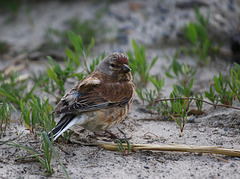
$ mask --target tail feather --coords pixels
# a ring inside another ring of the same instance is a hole
[[[53,129],[48,134],[49,139],[51,139],[52,136],[54,141],[55,140],[63,133],[77,122],[76,115],[74,114],[68,114],[64,115]]]

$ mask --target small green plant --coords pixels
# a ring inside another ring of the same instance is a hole
[[[0,140],[3,136],[3,135],[6,131],[7,127],[10,123],[11,118],[11,114],[13,110],[14,109],[15,109],[11,104],[7,104],[4,100],[0,105]]]
[[[81,65],[83,66],[85,75],[88,75],[93,72],[95,68],[99,63],[105,56],[105,52],[102,53],[101,57],[98,57],[94,59],[90,65],[87,64],[90,52],[95,43],[94,38],[92,38],[90,43],[88,46],[86,52],[84,49],[84,45],[82,39],[82,37],[73,33],[74,32],[68,32],[68,37],[73,46],[74,50],[72,50],[69,48],[65,50],[65,52],[67,56],[70,60],[74,62],[74,63],[77,67]]]
[[[161,102],[157,103],[157,106],[156,104],[154,108],[151,108],[159,113],[157,114],[161,114],[163,116],[170,116],[168,115],[173,114],[175,113],[173,107],[170,105],[173,103],[168,104],[170,103],[167,101],[159,101]]]
[[[176,87],[180,93],[186,97],[190,97],[191,93],[191,90],[193,85],[194,79],[192,78],[189,84],[186,84],[183,80],[181,85],[176,85]]]
[[[76,69],[72,64],[70,60],[66,61],[65,64],[65,69],[62,69],[59,64],[58,64],[50,57],[48,57],[49,61],[51,65],[51,67],[47,67],[47,74],[50,79],[54,81],[58,88],[58,94],[57,101],[59,101],[61,97],[65,94],[65,90],[64,86],[66,82],[67,79],[71,77],[77,76],[80,78],[84,77],[80,74],[74,73]],[[51,93],[55,91],[55,88],[53,83],[51,82],[52,91]],[[49,83],[46,84],[48,84],[47,87],[49,88],[45,88],[46,93],[47,92],[50,92],[49,87]]]
[[[203,107],[203,101],[195,100],[195,105],[196,103],[197,109],[198,111],[202,111]],[[195,98],[203,100],[203,98],[202,93],[199,97],[197,94],[195,94]]]
[[[19,144],[11,142],[11,143],[8,144],[15,147],[21,148],[27,151],[34,157],[43,165],[47,172],[46,172],[48,176],[52,175],[52,169],[51,165],[52,151],[50,150],[49,149],[45,138],[42,143],[43,145],[43,150],[39,151],[35,149],[34,148]]]
[[[153,76],[155,77],[150,77],[150,80],[154,86],[157,92],[158,99],[160,97],[162,88],[163,88],[165,82],[165,78],[160,79],[158,76]]]
[[[178,53],[176,53],[173,58],[171,65],[167,68],[165,73],[167,77],[172,78],[173,78],[177,79],[179,83],[181,83],[185,86],[191,82],[191,81],[194,77],[197,71],[197,68],[190,67],[189,65],[185,64],[181,64],[177,61],[178,55]],[[167,56],[165,54],[165,56],[168,61],[171,61],[171,59]],[[174,73],[171,73],[171,69],[172,71]]]
[[[28,102],[30,103],[30,105],[29,109],[25,103],[21,101],[20,103],[20,107],[22,114],[23,121],[25,125],[30,131],[30,132],[35,133],[36,130],[45,131],[49,132],[55,125],[54,117],[52,113],[51,115],[51,112],[53,109],[52,105],[50,104],[48,98],[45,102],[41,101],[39,97],[36,97],[32,96],[32,101]]]
[[[137,83],[137,86],[146,87],[148,83],[150,80],[150,72],[152,68],[155,64],[158,59],[157,55],[153,60],[152,60],[150,64],[148,64],[148,59],[147,61],[145,51],[145,47],[143,44],[140,48],[137,44],[133,38],[132,40],[132,44],[134,52],[128,51],[127,53],[129,57],[129,63],[131,70],[132,68],[132,73],[135,78],[135,82]]]
[[[182,51],[187,54],[192,55],[193,55],[198,59],[198,63],[201,65],[205,65],[209,63],[210,59],[209,54],[216,56],[220,48],[220,46],[216,47],[215,46],[210,39],[209,36],[208,32],[207,27],[209,21],[209,17],[210,13],[205,17],[201,14],[198,8],[195,8],[195,13],[197,20],[197,22],[191,22],[185,27],[184,32],[185,38],[190,42],[191,46],[187,49],[183,48]]]
[[[165,73],[167,77],[177,79],[179,84],[176,85],[177,88],[180,93],[186,97],[190,97],[191,88],[192,88],[194,80],[194,77],[197,71],[197,68],[193,68],[186,64],[181,64],[177,61],[178,57],[178,53],[179,52],[175,53],[174,57],[173,57],[171,65],[167,68]],[[167,56],[165,56],[168,61],[171,61],[171,59]],[[172,70],[172,74],[171,72]]]
[[[210,92],[205,91],[205,97],[209,99],[213,104],[217,104],[218,102],[218,94],[217,96],[216,92],[213,91],[212,86],[210,86],[209,91]]]
[[[151,105],[150,108],[151,109],[158,112],[158,114],[160,114],[164,116],[167,116],[175,120],[180,129],[182,135],[187,119],[188,113],[190,112],[189,107],[192,101],[191,99],[184,99],[184,98],[179,90],[179,88],[175,85],[173,85],[173,90],[169,97],[169,99],[165,99],[155,100],[154,103],[155,101],[154,105]],[[200,108],[202,107],[202,103],[198,103],[198,107]]]
[[[118,145],[118,149],[121,153],[122,151],[122,155],[129,155],[131,151],[131,147],[129,142],[130,141],[126,140],[125,141],[127,145],[127,151],[123,146],[123,144],[121,140],[117,139],[115,140]]]
[[[12,102],[18,105],[20,105],[20,101],[27,102],[30,98],[31,100],[31,96],[35,90],[38,86],[40,82],[34,84],[34,86],[28,91],[26,90],[28,84],[25,79],[25,81],[18,81],[17,76],[17,75],[12,73],[10,76],[10,79],[8,83],[1,73],[0,76],[0,84],[1,82],[0,89],[0,96],[2,96],[6,101],[7,102]]]
[[[179,127],[181,132],[180,136],[182,136],[183,132],[187,119],[188,113],[189,111],[185,102],[186,101],[180,100],[173,102],[173,107],[174,113],[175,111],[178,115],[177,117],[171,116],[176,122]]]
[[[72,60],[78,68],[81,64],[81,56],[85,55],[84,54],[83,44],[82,37],[80,35],[76,35],[76,34],[70,31],[68,33],[68,37],[70,41],[73,46],[74,52],[70,49],[69,48],[65,50],[65,52],[68,58]],[[89,52],[91,48],[93,45],[94,47],[94,43],[95,43],[93,38],[92,37],[91,44],[89,46]],[[87,54],[88,56],[88,53]]]
[[[149,77],[150,80],[154,86],[154,89],[149,89],[151,90],[145,89],[144,92],[142,87],[137,88],[136,91],[136,92],[141,100],[142,100],[142,101],[144,105],[144,101],[148,102],[148,107],[153,106],[155,104],[155,100],[160,98],[162,88],[164,85],[165,78],[164,80],[164,78],[160,79],[158,79],[160,78],[156,76],[154,77]]]
[[[231,92],[228,88],[228,83],[227,83],[223,81],[223,78],[220,71],[218,78],[214,76],[214,85],[215,89],[218,94],[219,100],[222,104],[228,105],[232,105],[233,99],[233,95],[232,90]]]
[[[95,69],[98,64],[99,64],[101,60],[103,60],[105,56],[105,52],[103,52],[102,55],[97,57],[93,59],[91,64],[89,66],[86,62],[86,61],[85,59],[84,67],[85,71],[84,69],[85,72],[83,72],[87,75],[91,74]]]
[[[187,118],[189,111],[189,107],[191,103],[191,100],[180,99],[176,99],[178,100],[170,101],[172,110],[170,111],[174,113],[175,114],[170,114],[170,118],[171,117],[175,120],[178,125],[180,129],[181,133],[180,135],[184,134],[183,133],[184,128],[187,120]],[[173,85],[173,91],[170,95],[170,98],[180,98],[182,97],[181,94],[175,85]],[[174,117],[175,116],[177,117]]]
[[[45,173],[49,176],[52,175],[53,172],[51,164],[52,154],[54,154],[62,168],[63,168],[65,174],[67,179],[69,179],[69,175],[61,161],[52,144],[52,143],[49,139],[45,131],[41,133],[42,139],[42,147],[40,151],[37,150],[31,147],[30,147],[12,142],[9,142],[8,145],[21,148],[27,151],[34,157],[43,165],[47,172]]]
[[[227,83],[232,91],[233,95],[240,101],[240,65],[236,63],[234,63],[235,70],[234,68],[231,68],[231,81],[228,76],[227,78]]]

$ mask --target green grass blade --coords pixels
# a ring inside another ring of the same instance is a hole
[[[67,171],[66,170],[60,159],[53,146],[47,135],[45,131],[42,133],[44,138],[47,140],[48,144],[50,147],[53,153],[57,159],[59,163],[63,169],[66,176],[66,178],[70,179],[70,178]]]

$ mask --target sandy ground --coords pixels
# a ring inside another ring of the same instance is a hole
[[[240,178],[240,158],[190,153],[145,151],[133,152],[125,157],[119,152],[108,151],[98,147],[86,146],[76,143],[76,141],[83,142],[89,139],[89,133],[75,128],[75,132],[71,139],[73,143],[67,144],[56,142],[55,147],[71,178],[191,178],[231,178],[235,179]],[[160,1],[139,1],[144,7],[139,10],[133,10],[129,1],[123,1],[107,4],[108,11],[102,20],[104,24],[123,30],[123,36],[118,37],[117,30],[112,30],[105,38],[119,37],[119,41],[110,43],[98,44],[94,49],[94,53],[98,55],[104,51],[109,52],[119,49],[125,53],[131,48],[131,38],[135,38],[137,42],[147,44],[146,54],[148,59],[153,59],[157,54],[159,58],[151,73],[163,76],[162,65],[168,66],[169,62],[164,58],[164,54],[173,55],[176,49],[173,42],[179,43],[177,34],[186,22],[194,18],[194,11],[190,9],[180,9],[175,7],[176,0],[158,2]],[[118,127],[128,136],[132,136],[131,143],[160,144],[177,144],[215,146],[240,149],[240,114],[237,110],[221,108],[214,109],[210,106],[204,104],[205,114],[198,116],[190,116],[182,137],[179,136],[180,131],[176,123],[157,115],[152,115],[143,111],[144,107],[137,96],[128,116]],[[30,52],[39,46],[43,41],[46,27],[63,28],[65,21],[72,17],[91,18],[94,12],[103,7],[105,3],[87,3],[80,1],[73,3],[62,4],[56,1],[52,1],[48,4],[37,4],[27,15],[23,5],[20,11],[16,21],[7,25],[1,25],[0,32],[1,40],[5,40],[12,45],[12,52]],[[30,155],[26,151],[5,145],[0,145],[0,178],[42,178],[47,178],[44,174],[45,169],[36,161],[19,162],[18,158]],[[240,9],[236,1],[222,2],[211,0],[209,4],[211,8],[210,25],[215,30],[216,34],[223,34],[221,38],[227,40],[234,24],[237,24]],[[227,58],[223,60],[218,59],[207,66],[198,70],[193,88],[194,91],[201,92],[208,90],[213,76],[220,72],[224,75],[229,73],[230,62]],[[39,142],[17,120],[9,125],[4,140],[15,138],[19,133],[23,132],[22,137],[14,141],[35,147],[39,147]],[[39,70],[46,71],[47,59],[39,61],[31,61],[28,67],[22,73]],[[50,178],[65,178],[63,171],[54,156],[52,162],[54,173]],[[167,79],[162,92],[163,96],[167,97],[175,80]],[[181,61],[192,63],[189,57],[180,57]],[[8,61],[0,59],[1,68],[7,65]],[[202,6],[201,11],[205,14],[209,9]],[[67,90],[75,84],[70,82],[66,86]],[[0,16],[0,22],[4,24],[5,16]],[[111,131],[120,135],[116,127]],[[240,106],[239,102],[235,101],[233,106]],[[33,20],[33,24],[29,22],[29,18]],[[226,49],[229,44],[225,43]]]

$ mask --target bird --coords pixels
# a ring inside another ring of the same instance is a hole
[[[111,134],[108,130],[119,123],[127,116],[133,101],[135,94],[135,86],[132,79],[133,79],[127,56],[119,52],[112,52],[99,63],[91,74],[85,77],[80,81],[68,92],[63,96],[52,112],[54,115],[60,115],[60,120],[52,130],[48,134],[49,138],[55,140],[68,129],[74,125],[77,125],[97,134],[105,131]]]

